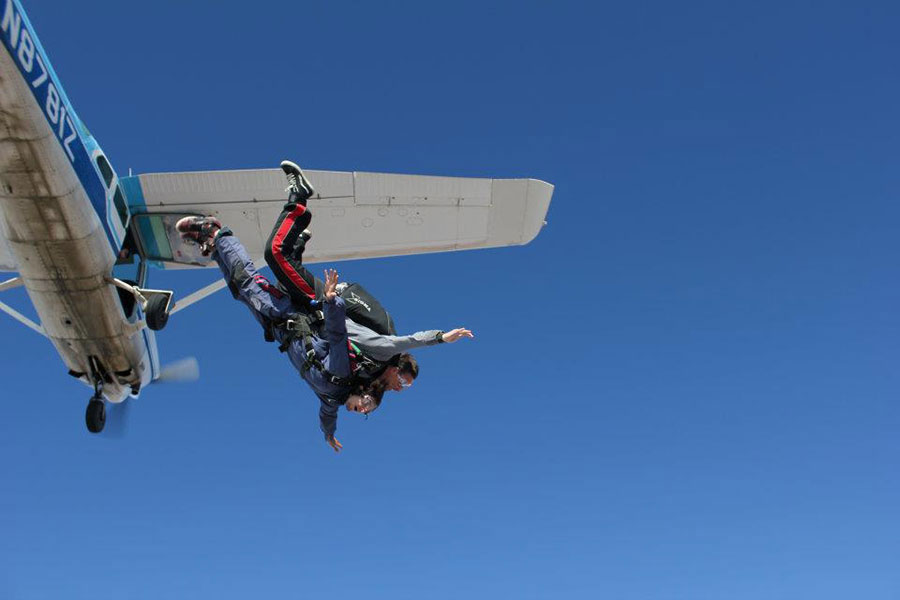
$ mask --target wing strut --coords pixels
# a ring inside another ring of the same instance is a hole
[[[0,302],[0,311],[5,312],[21,323],[25,325],[46,338],[46,333],[41,326],[3,302]],[[23,282],[19,276],[0,283],[0,292],[22,286]]]
[[[8,314],[21,323],[27,326],[41,335],[46,337],[46,334],[41,326],[4,303],[0,301],[0,310]]]
[[[226,286],[225,280],[221,278],[180,300],[176,301],[174,307],[170,310],[170,314],[173,314],[201,300]]]
[[[20,277],[16,277],[0,283],[0,292],[22,286],[23,282]]]

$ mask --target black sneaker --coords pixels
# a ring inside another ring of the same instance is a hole
[[[214,249],[214,242],[216,234],[222,229],[222,225],[220,221],[213,217],[189,216],[180,219],[175,225],[175,229],[179,232],[182,239],[199,245],[203,256],[209,256]]]
[[[314,195],[315,191],[312,185],[297,164],[288,160],[283,160],[280,165],[287,178],[289,185],[286,191],[292,192],[298,195],[300,200],[304,202]]]

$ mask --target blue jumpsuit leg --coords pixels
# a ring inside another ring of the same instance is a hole
[[[234,235],[219,235],[215,243],[215,250],[212,255],[237,299],[248,306],[258,320],[265,326],[265,319],[278,321],[283,319],[293,312],[290,299],[271,285],[258,271],[240,241]]]

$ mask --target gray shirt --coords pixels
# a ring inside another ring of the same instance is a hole
[[[420,347],[429,346],[439,343],[438,335],[443,333],[439,330],[428,330],[402,336],[382,335],[349,319],[345,319],[348,336],[352,342],[358,346],[367,357],[380,362],[386,362],[396,355]]]

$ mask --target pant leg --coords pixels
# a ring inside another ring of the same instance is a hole
[[[240,241],[234,235],[219,235],[215,242],[215,250],[212,255],[219,267],[234,296],[249,307],[256,317],[265,326],[264,319],[278,321],[284,319],[293,311],[290,299],[269,283],[267,279],[259,273]]]
[[[293,299],[301,305],[305,305],[321,296],[324,288],[324,284],[302,265],[303,242],[300,233],[309,226],[311,214],[305,205],[288,201],[279,217],[266,244],[265,259],[278,280]]]

